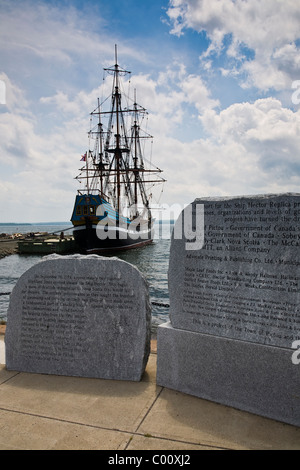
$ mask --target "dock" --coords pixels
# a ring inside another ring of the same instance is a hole
[[[59,238],[61,237],[50,237],[52,238],[38,239],[27,239],[18,241],[18,253],[21,254],[53,254],[51,253],[62,254],[69,253],[75,250],[76,245],[75,241],[73,237]]]

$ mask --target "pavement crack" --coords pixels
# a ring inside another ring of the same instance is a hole
[[[135,431],[135,433],[138,433],[138,431],[141,426],[150,412],[160,396],[162,392],[164,387],[161,387],[161,389],[156,396],[151,405],[148,409],[147,411],[138,425]]]

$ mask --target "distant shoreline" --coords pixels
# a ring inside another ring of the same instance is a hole
[[[0,226],[25,226],[23,225],[27,226],[34,225],[30,223],[14,223],[10,222],[12,223],[0,223]]]
[[[11,226],[26,225],[64,225],[69,223],[70,225],[70,222],[66,221],[57,221],[53,222],[52,221],[48,222],[0,222],[0,226],[8,226],[13,225]]]

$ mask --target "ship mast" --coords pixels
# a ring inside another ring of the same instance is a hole
[[[163,178],[149,179],[150,174],[162,172],[157,167],[145,168],[141,144],[141,140],[153,137],[141,130],[141,124],[143,117],[147,114],[146,109],[137,104],[136,97],[136,90],[134,90],[134,100],[132,106],[124,106],[123,99],[127,103],[132,102],[128,96],[122,96],[122,88],[121,77],[131,73],[118,65],[117,46],[115,46],[115,64],[103,70],[113,77],[110,98],[110,106],[108,110],[105,106],[107,98],[100,103],[99,98],[96,109],[91,112],[91,124],[93,116],[97,116],[96,127],[90,126],[89,139],[96,139],[94,151],[89,150],[86,159],[85,177],[80,175],[76,178],[86,180],[88,194],[94,191],[100,192],[101,197],[107,201],[116,211],[118,221],[123,209],[122,204],[127,200],[127,207],[132,213],[127,215],[130,219],[138,217],[139,213],[138,205],[141,201],[143,206],[149,209],[149,201],[146,192],[146,184],[164,182]],[[125,121],[125,116],[132,116],[130,130]],[[144,179],[147,173],[148,178]]]
[[[115,45],[115,91],[116,113],[116,123],[117,127],[116,132],[116,144],[115,153],[117,184],[117,205],[116,209],[118,214],[120,213],[120,193],[121,189],[120,180],[120,166],[122,155],[120,145],[120,124],[119,120],[120,106],[120,99],[121,97],[119,91],[119,69],[117,59],[117,45]]]
[[[134,112],[135,112],[133,129],[134,135],[134,158],[133,156],[134,164],[134,203],[137,211],[138,193],[137,195],[138,175],[138,164],[137,166],[138,158],[138,150],[137,145],[138,135],[137,114],[136,92],[136,90],[135,89],[134,94]]]
[[[118,214],[120,214],[121,206],[121,177],[123,162],[122,153],[129,153],[126,136],[124,136],[125,138],[124,146],[122,148],[121,134],[120,130],[122,125],[123,130],[125,129],[122,106],[121,103],[121,95],[119,85],[119,76],[122,75],[130,74],[130,72],[120,68],[118,64],[117,53],[117,45],[115,45],[115,64],[113,68],[103,69],[109,73],[113,73],[114,77],[113,83],[112,102],[111,116],[110,120],[108,138],[107,138],[105,151],[114,154],[114,161],[116,185],[116,210]],[[112,129],[112,121],[113,115],[115,115],[116,129],[114,136],[115,138],[115,144],[114,148],[109,148],[109,136]]]
[[[99,147],[98,149],[99,157],[99,161],[98,166],[99,164],[100,180],[100,192],[102,196],[103,194],[103,176],[104,164],[103,159],[102,136],[103,132],[101,119],[100,116],[100,102],[98,97],[98,109],[99,113],[98,128],[98,143]]]
[[[142,200],[144,206],[148,208],[149,204],[146,194],[144,183],[144,178],[143,176],[145,172],[143,159],[142,154],[141,145],[140,124],[138,118],[140,113],[145,114],[146,110],[138,105],[136,99],[136,89],[134,92],[134,102],[133,106],[134,118],[134,122],[132,128],[132,133],[133,149],[132,153],[133,157],[134,189],[134,202],[136,209],[136,216],[138,216],[138,211],[137,207],[138,201],[138,189],[139,189]],[[149,138],[152,136],[148,135],[143,138]]]

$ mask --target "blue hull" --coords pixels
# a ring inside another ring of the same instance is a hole
[[[99,253],[104,252],[130,249],[150,244],[153,240],[153,230],[148,230],[141,233],[137,232],[123,230],[119,231],[117,226],[110,234],[105,233],[103,227],[99,228],[95,226],[78,226],[73,228],[73,233],[76,243],[80,250],[86,253]]]

